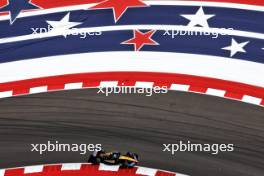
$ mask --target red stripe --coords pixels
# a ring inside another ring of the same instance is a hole
[[[49,84],[48,87],[49,92],[50,91],[63,90],[64,88],[64,84],[59,84],[55,83],[53,84]]]
[[[206,92],[207,88],[205,87],[194,86],[190,86],[189,91],[197,92],[204,93]]]
[[[170,173],[162,171],[158,171],[155,176],[176,176],[178,175],[174,173]]]
[[[96,3],[104,1],[105,0],[61,0],[57,1],[51,0],[33,0],[31,1],[37,4],[38,4],[44,8],[46,7],[47,8],[63,6],[74,5],[83,4]],[[252,1],[246,0],[204,0],[206,1],[199,0],[195,0],[197,1],[206,2],[204,1],[211,2],[227,2],[236,3],[245,4],[260,5],[264,5],[264,1],[262,0],[250,0]]]
[[[30,1],[38,5],[43,8],[50,8],[66,6],[77,5],[86,4],[102,2],[104,0],[34,0]]]
[[[13,95],[19,95],[28,94],[29,92],[29,88],[28,87],[26,88],[14,89],[13,91]]]
[[[85,80],[83,83],[83,87],[86,88],[92,87],[96,87],[100,85],[100,81],[96,80]]]
[[[4,176],[12,176],[17,175],[15,176],[20,176],[24,174],[24,168],[19,168],[17,169],[13,169],[5,170],[5,172]]]
[[[181,84],[190,85],[190,91],[201,92],[203,93],[209,88],[217,89],[226,91],[226,97],[241,99],[243,95],[247,95],[260,98],[264,98],[264,88],[240,83],[222,80],[210,78],[179,74],[156,73],[136,72],[105,72],[103,73],[90,73],[76,74],[56,76],[43,78],[39,78],[27,80],[15,81],[17,82],[0,83],[0,92],[8,91],[13,90],[17,94],[26,93],[31,87],[48,86],[48,90],[60,90],[64,89],[64,85],[68,83],[84,82],[83,87],[94,87],[99,86],[100,81],[119,81],[119,85],[132,86],[138,81],[147,82],[154,82],[154,85],[158,85],[160,86],[164,85],[169,86],[174,83],[175,84]]]
[[[60,172],[61,170],[62,165],[49,165],[51,166],[47,165],[49,166],[44,166],[43,168],[43,172],[42,173],[56,172]]]
[[[227,92],[225,95],[225,97],[228,97],[234,99],[242,99],[243,95],[244,94],[235,93],[231,91]]]

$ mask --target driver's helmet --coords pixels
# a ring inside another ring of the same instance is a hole
[[[112,159],[118,159],[120,155],[120,153],[118,152],[113,152],[112,155]]]
[[[100,156],[100,155],[105,153],[105,150],[102,150],[98,151],[94,151],[93,154],[94,157]]]
[[[132,157],[135,155],[131,152],[127,152],[127,156]]]

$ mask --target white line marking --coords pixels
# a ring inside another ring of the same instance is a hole
[[[0,92],[0,98],[12,97],[13,95],[13,91],[7,91],[3,92]]]
[[[41,87],[36,87],[30,88],[30,92],[31,94],[38,93],[47,92],[48,88],[47,86],[39,86]]]
[[[97,4],[95,4],[95,3],[93,4],[89,4],[75,5],[71,6],[57,7],[48,9],[38,10],[31,11],[25,12],[20,13],[18,17],[16,18],[22,18],[26,17],[42,15],[55,13],[64,12],[79,10],[87,10],[91,7]],[[6,15],[4,15],[0,16],[0,21],[8,20],[10,19],[10,15],[8,14]]]
[[[12,62],[4,63],[0,64],[0,83],[22,80],[36,78],[60,75],[80,73],[107,72],[117,72],[121,71],[132,72],[144,72],[175,73],[220,79],[253,85],[261,87],[264,87],[264,79],[260,79],[255,75],[264,75],[264,64],[253,62],[221,57],[202,55],[178,53],[156,52],[153,56],[153,52],[142,51],[140,52],[128,51],[126,52],[108,52],[88,53],[65,55],[55,56]],[[16,72],[10,72],[10,70],[16,70]],[[220,68],[224,68],[224,71]]]
[[[206,92],[206,94],[215,96],[224,97],[224,96],[226,92],[227,91],[221,90],[216,89],[208,88]]]
[[[118,83],[118,81],[101,81],[100,84],[99,88],[100,87],[117,87]]]
[[[246,95],[244,95],[242,99],[243,102],[245,102],[253,104],[260,105],[260,104],[262,101],[262,99],[260,98],[250,96]]]
[[[178,173],[176,173],[176,176],[189,176],[184,174]]]
[[[28,166],[24,168],[24,172],[25,174],[34,173],[42,172],[43,170],[43,165],[39,165],[37,166]]]
[[[190,87],[190,85],[176,84],[172,84],[170,88],[171,90],[182,91],[188,91]]]
[[[5,169],[0,169],[0,176],[4,176],[5,174]]]
[[[81,169],[81,165],[83,164],[79,163],[65,163],[67,164],[62,164],[62,166],[61,170],[80,170]]]
[[[150,176],[155,176],[157,172],[157,169],[153,169],[144,167],[138,167],[137,172],[136,170],[136,174]]]
[[[196,1],[192,1],[170,0],[159,0],[153,1],[154,0],[150,1],[143,1],[148,5],[168,5],[185,6],[192,6],[215,7],[220,7],[229,8],[240,9],[256,11],[264,11],[264,10],[263,6],[259,5],[260,6],[255,5],[251,5],[234,3],[216,2],[206,2]]]
[[[75,89],[79,89],[83,87],[83,83],[81,82],[77,83],[69,83],[65,84],[64,89],[68,90]]]
[[[153,88],[154,82],[142,82],[138,81],[136,82],[134,87],[145,88]]]
[[[110,165],[102,164],[102,162],[99,166],[99,170],[102,171],[118,171],[120,166],[118,165]]]

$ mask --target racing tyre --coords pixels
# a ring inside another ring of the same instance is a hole
[[[99,157],[95,157],[92,155],[91,155],[88,161],[89,163],[96,164],[100,164],[101,163],[101,159]]]
[[[136,164],[135,162],[128,161],[124,161],[121,166],[123,168],[132,168],[137,165]]]

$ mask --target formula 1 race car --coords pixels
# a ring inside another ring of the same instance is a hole
[[[126,155],[123,155],[119,152],[106,152],[102,150],[101,151],[95,152],[91,155],[90,156],[88,162],[92,163],[93,164],[97,164],[102,163],[110,165],[119,165],[124,168],[130,168],[136,166],[138,162],[138,155],[134,153],[128,152],[127,151]]]

